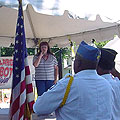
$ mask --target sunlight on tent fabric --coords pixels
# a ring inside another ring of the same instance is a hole
[[[78,44],[83,40],[89,43],[91,43],[91,40],[94,39],[97,41],[103,41],[113,39],[114,35],[116,34],[120,36],[119,33],[119,24],[117,23],[108,22],[104,22],[99,15],[97,15],[95,20],[87,20],[79,18],[80,19],[74,18],[72,18],[69,13],[69,11],[64,11],[64,14],[60,16],[55,16],[51,15],[43,14],[37,12],[33,9],[32,5],[29,4],[24,12],[25,29],[27,42],[27,47],[35,47],[38,43],[38,41],[48,41],[50,44],[50,46],[55,46],[53,45],[58,44],[59,47],[63,47],[69,45],[68,34],[71,38],[71,40],[77,44]],[[1,7],[0,10],[0,21],[1,19],[0,26],[0,41],[2,46],[9,46],[11,42],[11,39],[13,42],[11,43],[14,43],[14,39],[16,26],[17,12],[17,10],[11,8]],[[7,42],[3,42],[6,40],[7,40]]]

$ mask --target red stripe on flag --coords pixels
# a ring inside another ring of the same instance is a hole
[[[20,93],[22,93],[26,88],[26,81],[24,79],[21,83],[20,89]]]
[[[33,108],[34,101],[32,101],[28,103],[29,108],[32,112]]]
[[[27,88],[27,94],[30,93],[34,92],[33,91],[32,84],[31,82],[29,85],[28,83],[26,90]]]
[[[25,66],[25,73],[26,77],[28,75],[30,75],[30,71],[29,66]]]
[[[19,114],[19,119],[24,115],[25,109],[25,103],[23,103],[20,108],[20,112],[21,111]]]
[[[19,98],[16,98],[11,107],[12,107],[12,111],[11,115],[13,116],[17,111],[19,108],[20,96],[17,97]]]

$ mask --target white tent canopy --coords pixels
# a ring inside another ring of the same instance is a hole
[[[120,39],[117,35],[116,37],[105,45],[104,48],[109,48],[113,49],[118,53],[115,60],[116,64],[116,66],[115,66],[118,71],[120,72]]]
[[[35,12],[32,6],[31,5],[27,5],[27,7],[25,11],[24,10],[25,29],[27,41],[27,47],[31,47],[36,45],[40,39],[40,41],[49,41],[50,45],[52,46],[56,44],[57,44],[61,47],[65,46],[69,44],[68,35],[70,36],[71,40],[77,43],[78,45],[80,42],[80,41],[84,40],[89,43],[91,40],[92,39],[96,39],[96,41],[101,41],[113,39],[114,34],[116,34],[120,36],[119,29],[120,29],[119,24],[115,23],[111,23],[105,22],[102,21],[99,15],[97,16],[95,21],[91,21],[82,19],[78,19],[70,18],[69,15],[68,11],[65,11],[63,15],[61,16],[55,16],[42,14]],[[9,43],[14,43],[14,38],[16,29],[17,15],[17,10],[10,8],[5,7],[1,7],[0,10],[0,42],[1,46],[8,46],[11,44]]]

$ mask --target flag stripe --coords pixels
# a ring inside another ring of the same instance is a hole
[[[33,92],[32,88],[31,90],[32,84],[28,84],[30,85],[27,85],[27,94]]]
[[[24,90],[25,90],[26,86],[25,80],[21,82],[21,88],[20,93],[21,95]]]
[[[26,88],[20,95],[20,106],[25,103],[26,99]]]
[[[20,110],[21,111],[19,115],[19,119],[24,115],[25,107],[25,103],[21,105]]]
[[[14,102],[15,98],[16,100],[17,98],[20,94],[20,83],[16,85],[16,86],[12,91],[12,99]]]
[[[19,120],[19,116],[20,110],[18,109],[16,113],[13,115],[11,120],[16,120],[14,119]]]
[[[32,101],[28,103],[29,107],[30,111],[31,110],[32,112],[33,108],[34,101]]]
[[[19,97],[13,102],[12,106],[13,106],[12,110],[12,114],[15,114],[16,112],[19,108],[19,99],[20,101]],[[15,106],[17,107],[14,107]]]
[[[32,84],[32,79],[30,82],[31,76],[32,75],[27,75],[26,78],[26,84]]]
[[[21,72],[21,81],[25,80],[25,70],[24,68]]]
[[[26,71],[25,75],[28,76],[26,75],[30,75],[30,73],[29,66],[25,66],[25,71]]]

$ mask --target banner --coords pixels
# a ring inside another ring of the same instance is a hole
[[[12,79],[13,65],[13,57],[0,57],[0,89],[7,89],[12,87]],[[32,83],[34,87],[35,85],[35,78],[34,80],[35,74],[35,69],[33,65],[33,61],[32,63],[33,59],[33,56],[28,56],[28,61],[30,69],[32,79]]]

